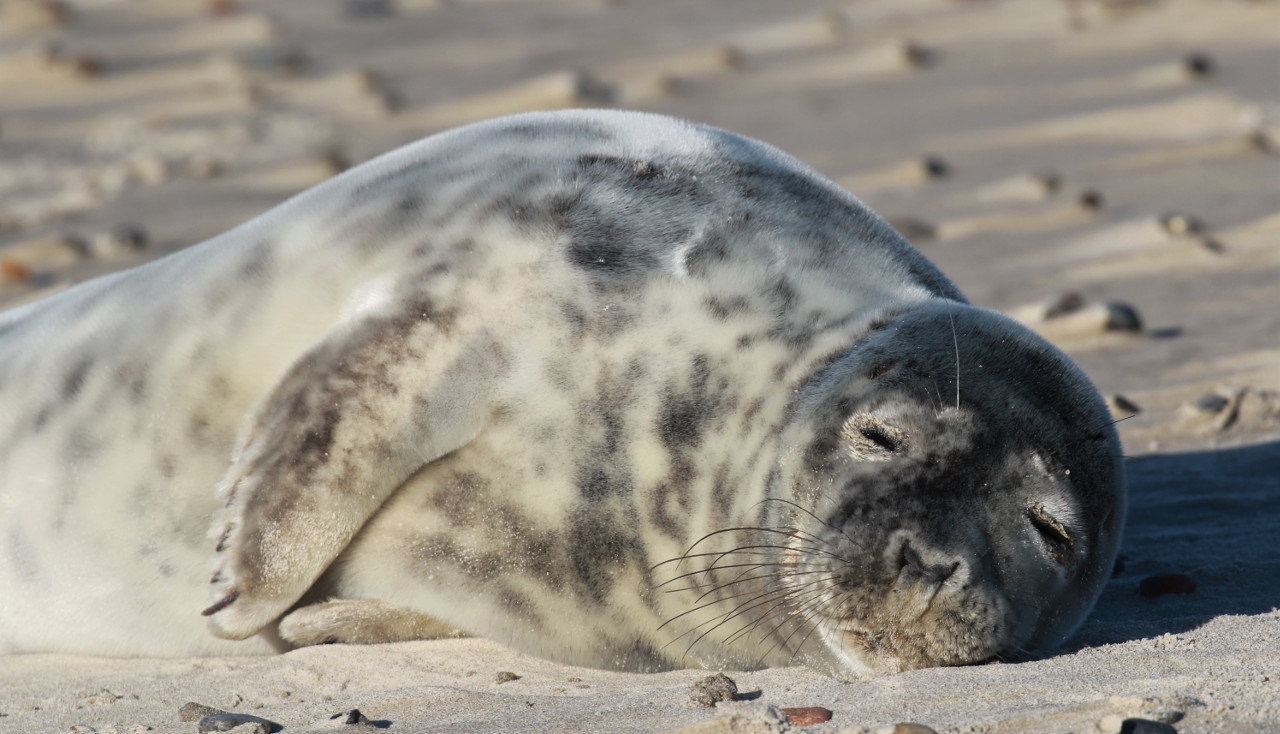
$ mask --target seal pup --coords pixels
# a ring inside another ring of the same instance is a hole
[[[845,677],[972,662],[1062,641],[1089,611],[1112,567],[1125,507],[1118,441],[1098,392],[1066,357],[1009,318],[972,306],[940,272],[856,199],[778,149],[716,129],[637,112],[579,111],[512,116],[436,135],[355,168],[214,239],[135,269],[109,275],[0,316],[0,650],[126,655],[248,654],[328,641],[370,642],[471,633],[566,663],[640,671],[695,665],[738,668],[802,663]]]

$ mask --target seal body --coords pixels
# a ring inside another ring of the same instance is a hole
[[[564,662],[629,670],[805,663],[844,676],[969,662],[1062,640],[1089,611],[1112,565],[1125,509],[1118,443],[1098,393],[1063,355],[1009,319],[969,305],[946,278],[858,201],[779,150],[719,130],[636,112],[580,111],[513,116],[437,135],[360,166],[211,241],[0,316],[0,650],[129,655],[249,654],[326,641],[371,642],[467,632]]]

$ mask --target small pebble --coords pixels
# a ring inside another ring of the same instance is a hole
[[[1051,319],[1080,310],[1085,304],[1085,300],[1079,292],[1073,291],[1067,291],[1062,293],[1055,299],[1046,305],[1043,315],[1043,319]]]
[[[1136,415],[1141,412],[1140,407],[1125,396],[1121,394],[1113,394],[1107,398],[1107,404],[1109,409],[1113,416],[1119,418]]]
[[[820,707],[799,707],[780,709],[792,726],[803,727],[826,722],[832,719],[833,712],[828,709]]]
[[[739,692],[736,683],[721,672],[696,682],[690,687],[690,698],[695,705],[705,707],[713,707],[720,701],[735,701]]]
[[[1227,397],[1216,393],[1207,393],[1202,395],[1194,401],[1193,405],[1196,410],[1203,413],[1214,414],[1219,413],[1227,407],[1230,401]]]
[[[1203,231],[1203,225],[1193,217],[1180,213],[1172,213],[1160,217],[1161,227],[1170,235],[1179,237],[1197,234]]]
[[[951,172],[951,168],[947,161],[937,156],[931,155],[926,155],[920,159],[919,163],[920,169],[925,178],[932,180],[936,180],[946,178]]]
[[[1093,189],[1086,189],[1078,195],[1077,202],[1079,206],[1089,211],[1098,211],[1102,209],[1105,204],[1105,198],[1101,192]]]
[[[264,46],[254,47],[235,54],[235,60],[244,67],[262,71],[280,71],[291,74],[300,72],[306,65],[307,59],[303,52],[291,46],[279,44],[268,44]]]
[[[227,713],[218,713],[201,718],[197,726],[199,734],[207,734],[213,732],[221,732],[234,731],[238,734],[270,734],[284,727],[274,722],[247,714]]]
[[[1143,329],[1141,318],[1136,309],[1129,304],[1120,302],[1106,302],[1105,305],[1107,317],[1104,329],[1108,331],[1139,332]]]
[[[1276,144],[1277,140],[1276,136],[1263,129],[1259,129],[1251,132],[1246,135],[1245,140],[1249,147],[1258,152],[1267,153],[1271,153],[1277,148]]]
[[[937,227],[927,221],[913,217],[893,217],[887,221],[896,231],[911,243],[918,244],[934,240],[937,236]]]
[[[27,280],[30,275],[28,268],[20,262],[6,258],[0,258],[0,281],[9,281],[18,282]]]
[[[1177,573],[1153,575],[1143,579],[1140,583],[1139,590],[1140,595],[1147,598],[1177,594],[1184,595],[1193,593],[1197,586],[1196,581],[1188,575]]]
[[[211,15],[217,17],[224,17],[229,16],[235,13],[237,9],[235,0],[206,0],[206,11]]]
[[[82,699],[79,707],[112,705],[124,697],[114,693],[109,690],[104,688]]]
[[[179,709],[179,714],[180,720],[185,722],[192,721],[197,721],[211,715],[228,713],[227,712],[195,702],[188,702]]]
[[[1194,52],[1185,56],[1182,60],[1182,64],[1187,73],[1194,78],[1206,78],[1213,75],[1216,70],[1216,65],[1213,58],[1204,53]]]
[[[1137,718],[1130,718],[1123,721],[1120,728],[1120,734],[1177,734],[1176,728],[1168,724],[1150,720]]]
[[[358,19],[382,17],[387,17],[394,14],[390,3],[386,0],[346,0],[343,4],[343,17],[349,19]]]
[[[222,162],[217,156],[206,153],[196,153],[186,159],[185,164],[186,172],[195,178],[202,179],[210,179],[219,177],[224,172],[224,166]]]
[[[97,57],[85,54],[74,54],[68,56],[60,55],[52,61],[52,65],[62,68],[69,72],[75,77],[85,79],[101,75],[104,70],[104,63]]]
[[[88,243],[91,254],[97,257],[112,257],[136,253],[145,249],[150,241],[146,232],[142,227],[132,224],[122,224],[107,233],[94,238]]]
[[[933,65],[937,60],[937,56],[933,50],[911,41],[903,41],[898,44],[897,52],[900,54],[901,60],[905,66],[917,68]]]
[[[349,711],[336,714],[331,717],[331,720],[342,719],[342,723],[346,725],[361,725],[373,723],[363,714],[357,709],[353,709]]]
[[[896,725],[890,730],[891,734],[938,734],[935,730],[930,727],[916,723],[901,723]]]
[[[507,671],[501,671],[496,674],[496,683],[501,684],[520,679],[521,677],[513,672]]]
[[[1047,171],[1043,171],[1032,174],[1029,179],[1033,185],[1039,188],[1042,196],[1047,197],[1057,193],[1062,187],[1062,176],[1058,173]]]

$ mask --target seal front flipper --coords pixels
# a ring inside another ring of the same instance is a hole
[[[212,527],[216,545],[208,615],[210,629],[221,638],[242,639],[256,633],[294,605],[385,500],[420,467],[468,443],[483,428],[486,401],[505,362],[494,340],[482,329],[466,337],[454,314],[423,303],[402,304],[392,313],[350,319],[335,327],[296,361],[255,410],[218,489],[227,503]]]

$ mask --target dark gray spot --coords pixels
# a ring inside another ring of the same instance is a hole
[[[74,400],[80,392],[92,366],[92,357],[85,357],[76,363],[63,379],[62,388],[62,397],[69,402]]]
[[[688,372],[690,384],[687,390],[679,390],[669,387],[665,393],[657,428],[661,441],[669,450],[686,449],[696,449],[701,442],[705,423],[718,407],[719,399],[708,391],[708,382],[710,374],[708,355],[696,355],[691,363]]]
[[[57,410],[57,406],[52,404],[46,404],[38,411],[32,421],[32,433],[39,433],[43,431],[51,417]]]
[[[628,525],[599,503],[590,503],[581,506],[572,513],[566,539],[574,590],[580,599],[599,605],[606,605],[616,577],[628,563],[642,556],[638,539],[625,528],[636,528],[635,524]]]
[[[673,457],[670,473],[653,489],[650,505],[650,521],[664,534],[676,541],[687,542],[689,514],[694,507],[692,485],[698,475],[693,461],[683,454]],[[673,496],[676,502],[673,508],[671,503]]]
[[[541,630],[544,625],[543,620],[538,611],[538,605],[526,595],[505,585],[500,585],[497,592],[497,599],[500,607],[506,611],[510,616],[523,622],[528,625],[534,630]]]
[[[123,364],[116,369],[116,383],[123,386],[133,403],[144,402],[149,385],[150,366],[142,361],[134,361]]]
[[[734,316],[749,313],[751,309],[751,302],[743,296],[724,298],[710,294],[704,301],[705,306],[715,319],[722,322],[727,321]]]

